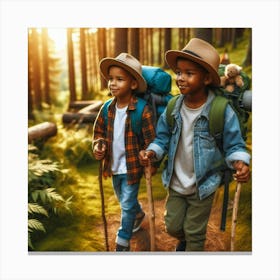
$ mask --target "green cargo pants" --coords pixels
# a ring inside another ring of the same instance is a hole
[[[189,195],[183,195],[169,188],[169,191],[166,203],[166,209],[164,217],[165,221],[166,230],[171,236],[175,237],[180,240],[186,240],[186,251],[203,251],[206,238],[206,234],[207,226],[211,210],[213,200],[214,196],[214,193],[208,197],[203,200],[199,200],[197,193]]]

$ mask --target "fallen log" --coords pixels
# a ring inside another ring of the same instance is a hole
[[[63,123],[91,123],[93,124],[97,116],[98,112],[95,112],[91,113],[64,113],[62,119]]]
[[[99,100],[82,100],[80,101],[74,101],[69,104],[69,109],[74,109],[79,110],[87,106],[94,104],[96,104],[97,108],[98,108],[97,111],[100,108],[103,102]]]
[[[45,122],[28,128],[28,143],[32,142],[33,140],[47,138],[51,137],[57,134],[57,127],[55,123],[47,122]]]
[[[78,113],[93,113],[97,111],[99,111],[99,110],[103,104],[103,102],[101,101],[96,101],[96,102],[85,107],[78,111]]]

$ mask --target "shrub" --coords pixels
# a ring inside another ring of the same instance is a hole
[[[31,236],[34,232],[38,231],[47,232],[41,220],[44,217],[50,218],[50,213],[58,214],[58,215],[67,211],[72,211],[70,210],[72,196],[66,199],[58,193],[55,187],[54,187],[58,174],[64,172],[60,168],[58,163],[47,159],[40,159],[37,148],[30,144],[28,147],[28,244],[29,248],[34,249]]]

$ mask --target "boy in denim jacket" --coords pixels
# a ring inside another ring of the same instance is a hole
[[[126,53],[122,53],[115,58],[105,58],[100,61],[100,70],[102,74],[107,81],[110,92],[113,96],[112,101],[108,107],[107,114],[107,122],[105,122],[104,111],[104,106],[101,108],[94,125],[93,146],[94,157],[98,160],[104,159],[103,177],[112,177],[113,185],[115,193],[120,203],[121,209],[121,224],[117,234],[115,251],[129,251],[131,235],[139,229],[145,215],[138,201],[138,193],[140,180],[143,172],[143,168],[140,164],[138,156],[141,149],[145,149],[155,136],[155,130],[153,124],[153,117],[151,109],[145,105],[142,115],[142,121],[141,136],[137,135],[132,128],[130,113],[136,109],[138,100],[134,94],[136,92],[144,92],[147,86],[142,74],[142,67],[139,61],[132,56]],[[100,148],[99,141],[102,141],[102,148]]]
[[[221,174],[217,171],[211,172],[216,162],[220,161],[222,157],[213,137],[209,134],[209,111],[214,95],[210,88],[219,86],[221,80],[218,74],[219,60],[219,55],[213,46],[200,39],[192,38],[182,51],[172,50],[166,52],[166,60],[171,69],[176,73],[176,82],[181,94],[171,115],[174,119],[174,127],[169,127],[167,120],[166,111],[162,114],[158,122],[155,140],[144,150],[139,153],[140,163],[146,167],[151,159],[157,161],[162,159],[164,155],[168,153],[168,160],[162,175],[163,184],[168,190],[168,196],[166,204],[165,221],[166,229],[168,233],[179,240],[175,251],[203,251],[206,237],[206,231],[212,205],[214,194],[221,181]],[[246,182],[250,176],[249,168],[250,156],[246,150],[246,145],[241,135],[238,118],[229,104],[226,109],[223,138],[223,148],[227,165],[236,171],[234,177],[237,181]]]

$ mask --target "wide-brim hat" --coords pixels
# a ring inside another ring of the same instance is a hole
[[[136,58],[131,55],[127,53],[121,53],[115,58],[104,58],[101,60],[99,65],[102,76],[108,81],[109,79],[109,68],[112,66],[117,66],[122,68],[129,72],[136,80],[138,82],[138,86],[136,89],[137,92],[145,92],[147,88],[147,85],[145,80],[143,76],[142,75],[142,68],[141,64]]]
[[[170,50],[166,52],[165,57],[167,63],[171,69],[175,72],[176,70],[177,58],[180,57],[190,60],[199,64],[209,72],[212,77],[212,85],[216,86],[220,86],[220,77],[218,73],[218,70],[220,62],[220,58],[218,53],[214,47],[207,42],[203,40],[196,38],[192,38],[188,43],[181,51],[175,50]]]

